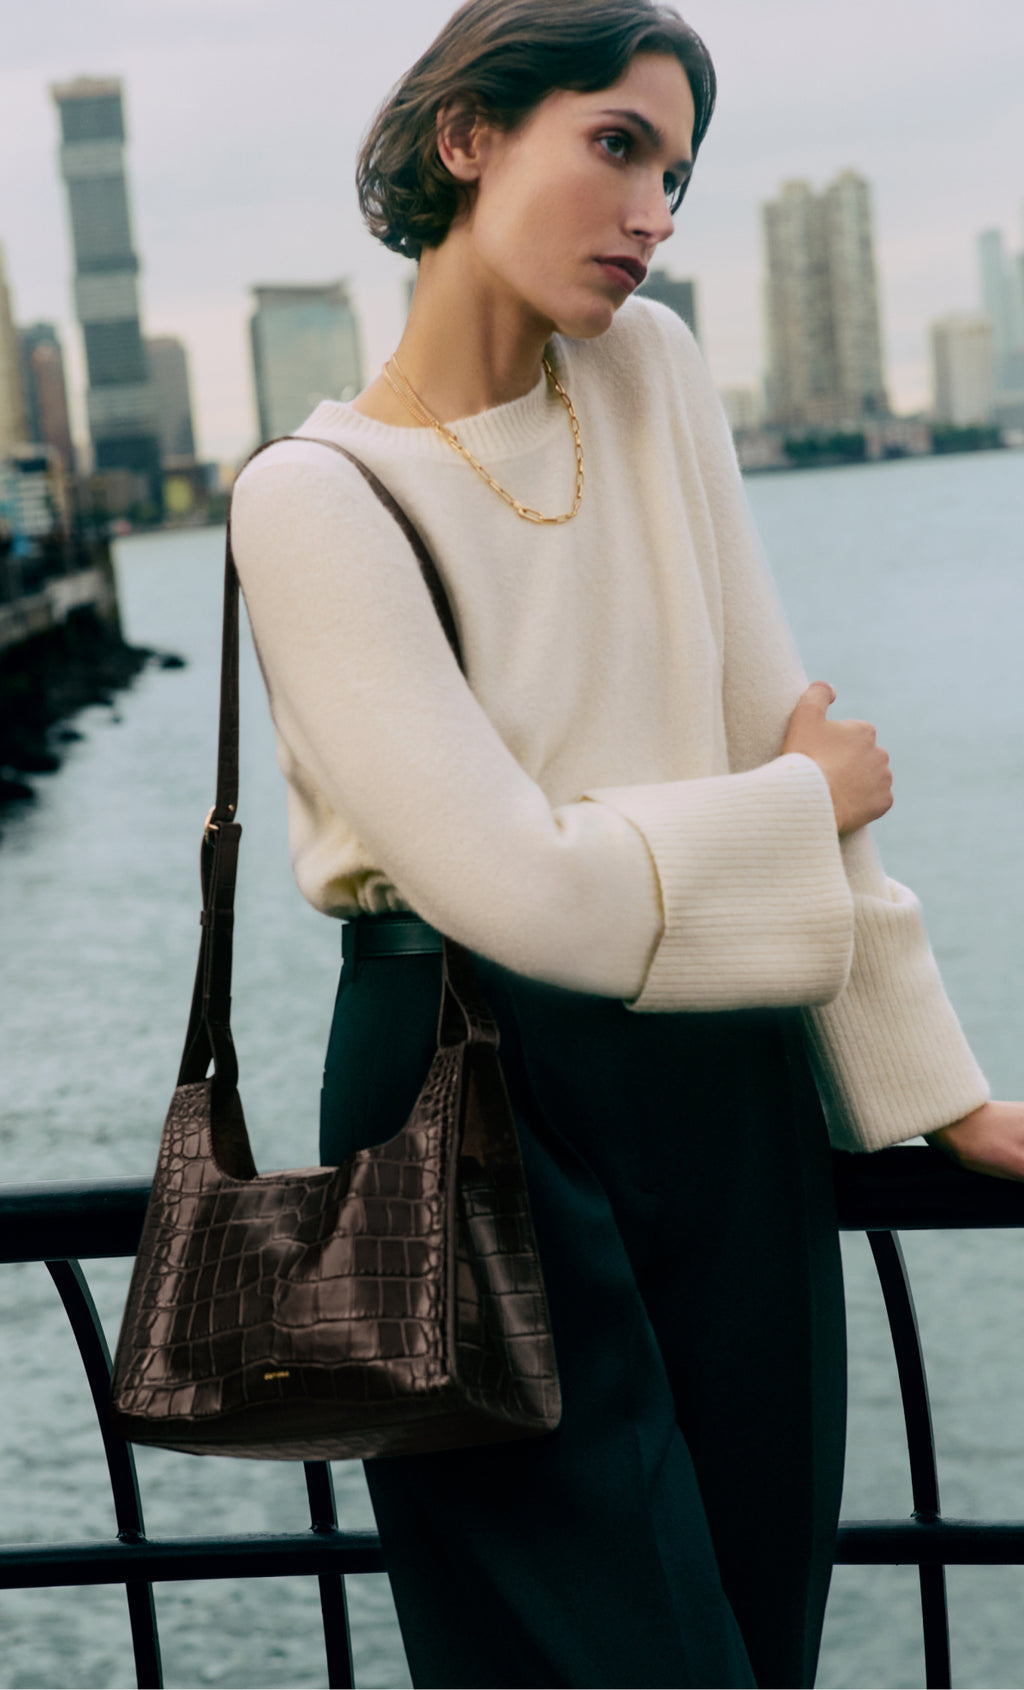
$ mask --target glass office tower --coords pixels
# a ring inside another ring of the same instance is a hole
[[[261,440],[287,434],[299,426],[321,399],[350,400],[363,387],[361,346],[358,322],[344,281],[320,285],[266,285],[253,288],[257,305],[250,322],[254,377]]]
[[[81,79],[52,88],[62,124],[61,171],[67,188],[75,263],[75,303],[84,341],[88,378],[87,409],[96,473],[119,472],[137,479],[139,496],[160,505],[160,452],[153,391],[140,324],[137,280],[139,264],[133,245],[125,161],[125,134],[121,83],[115,79]]]

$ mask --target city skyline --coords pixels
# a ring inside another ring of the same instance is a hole
[[[143,254],[144,331],[184,339],[191,355],[200,433],[210,455],[229,458],[249,445],[254,433],[247,336],[250,285],[262,274],[303,282],[346,275],[364,328],[368,371],[379,365],[401,331],[406,264],[373,244],[359,224],[350,180],[358,137],[378,100],[449,15],[448,0],[392,0],[387,29],[355,0],[308,0],[301,35],[269,10],[225,0],[215,8],[184,0],[169,13],[141,15],[124,0],[101,0],[85,15],[56,0],[62,26],[54,30],[53,6],[13,19],[0,72],[0,107],[19,142],[0,157],[0,224],[18,321],[54,320],[65,344],[80,436],[82,372],[70,301],[71,255],[55,159],[57,139],[46,86],[79,75],[118,75],[125,84],[138,250]],[[658,250],[658,266],[700,282],[705,351],[720,386],[755,385],[763,374],[759,208],[791,176],[827,178],[852,165],[875,191],[887,366],[897,410],[925,405],[930,389],[928,323],[952,310],[978,308],[974,239],[983,227],[1001,227],[1011,250],[1018,250],[1024,128],[1016,69],[1024,46],[1024,19],[991,0],[978,0],[969,34],[953,4],[910,1],[895,16],[877,0],[866,0],[854,16],[786,0],[767,10],[751,0],[699,0],[680,9],[707,38],[721,73],[721,102],[674,240]]]

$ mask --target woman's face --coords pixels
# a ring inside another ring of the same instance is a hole
[[[687,76],[675,56],[646,53],[637,56],[617,84],[595,93],[553,91],[513,135],[478,126],[465,152],[445,159],[455,174],[477,184],[472,208],[457,225],[460,245],[469,242],[469,259],[484,286],[518,303],[543,324],[578,339],[601,335],[640,279],[658,245],[673,233],[672,204],[689,175],[695,107]],[[625,270],[609,261],[626,260]]]

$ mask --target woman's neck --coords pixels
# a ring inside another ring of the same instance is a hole
[[[544,349],[554,327],[474,267],[472,251],[452,232],[441,247],[423,253],[408,321],[395,353],[406,378],[427,408],[443,423],[467,417],[512,401],[532,391],[541,375]],[[419,426],[380,374],[353,403],[362,414],[399,426]]]

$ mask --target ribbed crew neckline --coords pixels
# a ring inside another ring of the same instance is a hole
[[[494,461],[535,449],[559,426],[569,433],[569,419],[562,401],[550,388],[543,372],[535,387],[523,397],[447,425],[463,445],[481,460]],[[396,455],[447,459],[454,456],[451,447],[429,427],[398,427],[365,416],[347,402],[323,400],[296,432],[299,436],[315,436],[324,431],[358,437]],[[564,371],[567,362],[561,346],[556,348],[555,368]]]

